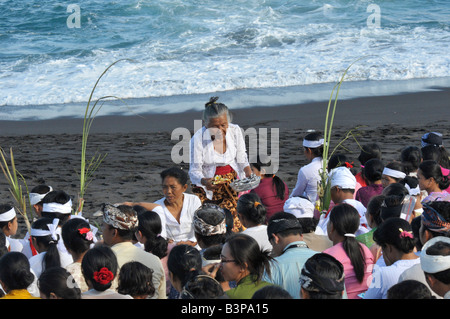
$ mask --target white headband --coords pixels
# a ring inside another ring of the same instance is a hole
[[[52,224],[47,224],[48,230],[37,229],[31,228],[30,235],[31,236],[36,237],[40,237],[47,236],[51,235],[54,240],[58,240],[57,232],[56,232],[58,227],[59,221],[59,219],[55,218]]]
[[[406,176],[407,175],[403,172],[396,170],[395,170],[385,167],[383,170],[382,174],[393,177],[393,178],[397,178],[404,179]]]
[[[304,138],[303,142],[303,146],[305,147],[312,148],[316,148],[322,146],[324,143],[324,139],[321,139],[317,141],[305,140]]]
[[[10,221],[16,217],[16,212],[14,208],[14,206],[12,209],[4,213],[0,214],[0,222],[3,222]]]
[[[420,192],[420,188],[419,185],[412,189],[410,187],[408,184],[405,184],[405,186],[409,193],[409,195],[414,196],[415,196],[419,195],[421,191]]]
[[[72,200],[70,199],[69,201],[64,204],[54,203],[55,202],[49,203],[44,203],[43,206],[43,212],[54,212],[64,214],[70,214],[72,211]]]
[[[440,272],[446,270],[450,269],[450,255],[446,256],[436,255],[428,255],[426,252],[429,247],[433,245],[437,242],[443,242],[450,243],[450,238],[442,236],[437,236],[426,242],[421,251],[420,258],[420,263],[423,271],[427,273],[431,273],[431,274]]]
[[[40,202],[48,193],[48,192],[44,194],[34,193],[30,193],[29,196],[30,201],[31,205],[34,205]],[[51,192],[53,190],[51,186],[49,186],[49,192]]]

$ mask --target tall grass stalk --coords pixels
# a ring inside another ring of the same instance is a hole
[[[334,152],[344,141],[353,136],[356,139],[353,134],[353,130],[349,131],[346,136],[333,150],[330,155],[331,137],[334,120],[340,89],[343,82],[351,66],[359,60],[359,58],[348,66],[343,73],[338,83],[336,83],[332,90],[328,103],[325,121],[324,134],[323,164],[323,165],[320,171],[320,179],[318,183],[318,193],[319,197],[316,203],[316,209],[320,212],[326,212],[328,209],[331,201],[329,176],[327,170],[329,159]]]
[[[28,188],[25,179],[21,173],[17,171],[15,164],[12,148],[10,148],[10,155],[11,169],[10,169],[4,153],[3,149],[0,149],[0,154],[2,158],[2,162],[0,164],[2,170],[9,185],[9,190],[13,197],[16,202],[17,206],[15,207],[17,211],[23,218],[28,231],[29,233],[31,229],[30,220],[33,220],[33,215],[31,207],[29,200]],[[27,207],[30,207],[30,216],[28,218]],[[24,184],[25,190],[25,195],[22,187],[20,181]]]
[[[82,212],[84,204],[84,197],[88,186],[92,180],[95,172],[100,166],[107,154],[99,154],[97,151],[88,161],[86,158],[87,143],[90,131],[95,117],[102,107],[105,100],[111,98],[119,100],[123,102],[123,100],[113,95],[100,97],[95,102],[91,107],[91,104],[94,92],[101,79],[108,71],[113,66],[121,61],[127,60],[132,61],[128,59],[120,59],[109,65],[98,78],[90,94],[86,107],[83,124],[81,154],[81,164],[79,177],[80,179],[80,185],[78,197],[78,205],[75,213],[78,214]],[[102,102],[99,106],[99,102]]]

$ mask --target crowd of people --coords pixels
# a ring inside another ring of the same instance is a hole
[[[204,126],[191,138],[189,171],[176,167],[169,167],[160,173],[164,197],[154,202],[126,202],[101,204],[102,221],[100,230],[80,214],[75,214],[71,198],[64,190],[54,190],[50,185],[36,185],[29,194],[30,202],[38,217],[24,238],[17,238],[18,219],[14,206],[0,205],[0,294],[3,299],[335,299],[450,299],[450,161],[439,132],[426,133],[416,146],[405,145],[400,157],[395,161],[384,164],[382,147],[375,143],[362,145],[358,167],[344,154],[335,154],[327,160],[329,207],[321,212],[316,204],[322,195],[318,188],[324,163],[323,152],[324,141],[319,132],[310,132],[301,141],[308,164],[299,168],[296,184],[292,190],[258,158],[253,162],[249,162],[244,138],[238,125],[233,124],[229,108],[214,97],[205,106],[203,117]],[[236,190],[232,183],[256,178],[260,183],[244,192]]]

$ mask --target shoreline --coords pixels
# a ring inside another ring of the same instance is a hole
[[[424,112],[426,112],[425,125],[445,121],[445,115],[450,108],[450,88],[436,88],[432,91],[428,91],[390,95],[361,97],[342,100],[338,100],[335,123],[341,125],[369,125],[398,124],[411,126],[424,124]],[[322,102],[311,102],[288,105],[272,106],[259,106],[231,109],[234,118],[233,122],[244,127],[255,126],[266,126],[270,123],[284,129],[294,129],[306,126],[310,129],[323,130],[328,101]],[[184,127],[190,130],[194,129],[194,120],[201,120],[201,111],[192,110],[178,113],[148,113],[136,115],[102,115],[95,118],[90,132],[94,134],[123,133],[143,133],[170,132],[179,127]],[[41,120],[0,120],[0,136],[11,136],[65,134],[81,134],[83,125],[83,118],[62,117],[61,118]]]

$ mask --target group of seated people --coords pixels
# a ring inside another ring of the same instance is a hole
[[[384,164],[381,149],[377,144],[363,144],[359,158],[361,169],[357,169],[345,154],[335,154],[327,161],[330,205],[323,211],[317,210],[319,170],[323,162],[321,151],[324,142],[317,136],[304,139],[305,153],[310,162],[299,170],[297,182],[291,194],[286,184],[278,175],[266,174],[261,163],[251,163],[252,172],[261,178],[259,187],[240,193],[235,208],[235,217],[228,208],[202,200],[196,195],[188,192],[189,173],[178,167],[171,167],[160,173],[164,197],[152,203],[127,201],[101,205],[101,225],[95,226],[79,212],[75,213],[71,197],[62,190],[53,190],[49,185],[40,185],[31,190],[30,199],[37,216],[24,238],[17,238],[18,223],[15,208],[10,205],[0,205],[0,294],[6,299],[54,298],[69,299],[370,299],[450,299],[450,194],[446,191],[450,188],[448,156],[442,156],[444,149],[437,133],[430,133],[423,136],[421,148],[413,146],[404,148],[400,159]],[[236,230],[236,217],[242,227]]]

